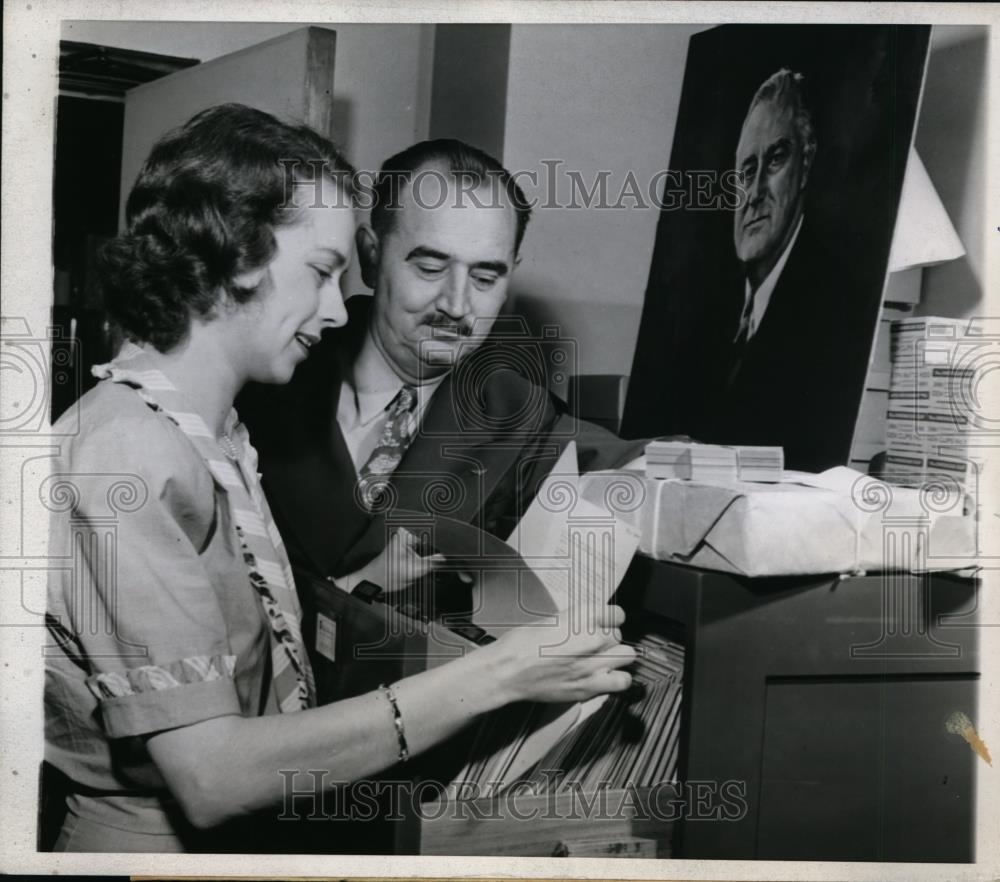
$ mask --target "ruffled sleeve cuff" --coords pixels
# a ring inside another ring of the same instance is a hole
[[[105,730],[110,738],[130,737],[180,727],[223,715],[240,714],[241,710],[233,678],[236,656],[217,655],[192,657],[160,665],[148,665],[97,674],[87,679],[87,686],[97,699]]]

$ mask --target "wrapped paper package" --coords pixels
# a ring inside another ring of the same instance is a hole
[[[966,569],[976,564],[975,516],[962,514],[969,500],[939,488],[909,489],[889,485],[840,466],[817,475],[786,471],[780,483],[706,482],[646,478],[642,471],[593,472],[580,477],[581,496],[614,505],[618,515],[634,524],[640,531],[639,551],[657,559],[752,577],[872,572],[899,568],[913,571]]]

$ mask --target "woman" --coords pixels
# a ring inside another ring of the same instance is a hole
[[[287,560],[258,483],[255,454],[231,406],[246,381],[285,383],[324,329],[346,321],[339,280],[351,256],[354,226],[349,166],[327,139],[244,106],[226,105],[205,111],[155,145],[127,204],[127,231],[106,251],[106,307],[130,340],[112,363],[94,369],[103,380],[79,402],[79,432],[65,443],[59,473],[71,516],[54,518],[53,547],[76,548],[75,567],[53,575],[48,593],[52,646],[46,666],[46,758],[71,780],[68,813],[56,849],[80,851],[146,851],[223,850],[218,831],[265,811],[273,818],[286,781],[280,770],[328,770],[330,782],[354,780],[382,771],[451,735],[477,715],[514,701],[569,701],[628,687],[631,650],[617,645],[621,611],[610,606],[596,634],[572,636],[561,654],[542,657],[545,629],[520,628],[460,659],[356,698],[316,708],[311,673],[299,629],[299,612]],[[113,522],[114,545],[94,539]],[[243,839],[242,851],[268,847]]]

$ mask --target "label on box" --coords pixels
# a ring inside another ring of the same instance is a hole
[[[329,617],[322,613],[317,613],[316,651],[332,662],[336,662],[336,649],[337,623],[335,619]]]

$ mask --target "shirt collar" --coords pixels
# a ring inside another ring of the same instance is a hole
[[[368,424],[382,414],[405,384],[391,367],[378,347],[374,345],[365,345],[352,366],[344,375],[350,379],[348,384],[352,392],[357,412],[357,422],[362,425]],[[420,385],[414,384],[417,400],[413,411],[418,412],[424,408],[447,374]]]

